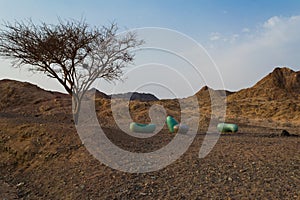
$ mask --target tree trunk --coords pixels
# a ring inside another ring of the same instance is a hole
[[[72,111],[74,122],[77,125],[78,124],[79,114],[80,109],[81,105],[81,103],[78,96],[73,94],[72,99]]]

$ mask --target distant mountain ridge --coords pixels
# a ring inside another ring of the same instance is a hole
[[[270,73],[259,81],[253,86],[249,88],[243,89],[234,94],[229,98],[237,98],[241,99],[252,98],[267,98],[270,100],[275,100],[289,98],[299,98],[300,90],[300,71],[296,72],[286,67],[281,68],[277,67]]]
[[[113,98],[124,99],[132,100],[145,101],[157,101],[159,100],[155,95],[148,93],[130,92],[118,94],[108,95],[94,88],[93,88],[89,90],[88,93],[93,94],[95,94],[95,98],[100,98],[109,99]]]
[[[300,124],[300,71],[296,72],[288,68],[285,67],[281,68],[276,68],[270,73],[259,81],[253,86],[249,88],[243,89],[227,97],[227,118],[237,119],[238,118],[244,118],[245,123],[250,120],[255,120],[268,124],[268,120],[274,121],[288,125],[291,124]]]
[[[109,95],[113,98],[120,98],[133,100],[146,101],[156,101],[160,100],[154,95],[149,93],[130,92],[126,92],[128,93],[117,94]]]
[[[285,95],[294,96],[300,94],[300,71],[296,72],[286,67],[280,68],[277,67],[270,73],[259,81],[253,86],[249,88],[246,88],[236,92],[233,92],[225,90],[215,90],[206,86],[202,87],[195,95],[203,97],[209,95],[209,91],[210,92],[216,93],[221,96],[231,96],[231,98],[244,98],[263,97],[267,97],[276,98],[280,97],[284,94]],[[131,92],[109,95],[102,92],[94,88],[93,88],[88,91],[88,93],[95,94],[95,98],[102,98],[109,99],[113,96],[115,98],[127,98],[131,100],[150,101],[157,101],[159,100],[155,95],[148,93]],[[13,80],[5,79],[0,80],[0,88],[4,86],[13,88],[16,92],[22,88],[28,87],[27,90],[43,90],[44,93],[47,92],[59,94],[59,92],[54,92],[46,91],[32,84],[25,82],[21,82]]]
[[[276,87],[287,90],[287,91],[296,93],[300,93],[300,71],[296,72],[288,68],[284,67],[285,68],[275,68],[275,70],[262,80],[264,80],[267,82],[268,79],[272,79],[271,80],[275,87]]]
[[[245,123],[250,119],[265,121],[266,120],[274,120],[280,122],[300,124],[300,71],[296,72],[288,68],[276,68],[253,86],[236,92],[232,92],[224,90],[215,90],[205,86],[196,93],[201,111],[201,116],[210,116],[210,103],[212,95],[217,97],[226,98],[226,102],[227,112],[226,117],[232,121],[243,119],[242,122]],[[57,92],[46,91],[33,84],[5,79],[7,80],[0,80],[0,112],[37,113],[40,115],[56,112],[55,109],[59,109],[63,110],[64,106],[70,107],[72,103],[69,95]],[[131,92],[113,95],[108,95],[93,88],[87,92],[94,97],[103,107],[98,109],[104,116],[110,113],[110,99],[113,98],[131,99],[131,111],[138,114],[139,119],[144,119],[144,115],[148,115],[147,108],[154,103],[161,103],[168,108],[168,112],[175,115],[180,108],[176,107],[178,99],[166,99],[161,101],[152,94],[145,93]]]

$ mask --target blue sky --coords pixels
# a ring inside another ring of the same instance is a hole
[[[236,0],[219,1],[215,0],[196,0],[192,1],[174,0],[122,0],[99,1],[89,0],[84,1],[74,0],[42,0],[38,1],[30,0],[23,1],[11,0],[0,0],[0,19],[6,21],[20,20],[31,18],[37,22],[41,21],[49,23],[57,23],[57,17],[64,19],[72,18],[76,19],[85,18],[88,23],[96,26],[107,25],[113,21],[117,22],[121,31],[134,28],[151,27],[159,27],[171,29],[182,33],[194,39],[206,49],[218,67],[224,82],[225,88],[231,90],[238,90],[242,88],[251,86],[268,73],[276,66],[288,66],[295,70],[299,70],[300,57],[297,52],[300,52],[300,1],[296,0],[279,1],[249,0],[240,1]],[[45,89],[64,91],[54,80],[50,80],[41,75],[32,75],[24,70],[10,68],[10,61],[0,59],[0,79],[7,78],[31,82]],[[101,82],[99,89],[110,92],[109,85]],[[163,97],[163,92],[155,91],[149,91]],[[178,96],[185,96],[190,94],[182,92]],[[214,79],[213,73],[208,79]],[[204,85],[199,83],[199,89]],[[210,82],[211,87],[216,86]],[[127,90],[133,90],[130,86]]]

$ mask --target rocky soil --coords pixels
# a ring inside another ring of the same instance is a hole
[[[5,199],[152,199],[271,199],[300,199],[300,137],[295,136],[285,137],[278,136],[280,130],[264,129],[259,133],[244,133],[242,126],[240,132],[234,134],[222,135],[213,149],[205,158],[199,159],[198,154],[205,134],[199,132],[194,141],[186,153],[173,163],[165,168],[154,172],[139,174],[134,174],[118,171],[104,165],[93,157],[81,143],[74,127],[68,118],[55,122],[50,123],[40,117],[2,116],[0,117],[1,137],[0,147],[1,151],[0,158],[0,198]],[[161,147],[171,140],[174,136],[165,131],[157,135],[155,140],[151,140],[147,142],[138,142],[125,137],[118,129],[105,129],[105,132],[114,143],[124,149],[138,152],[141,148],[145,151],[152,151]]]

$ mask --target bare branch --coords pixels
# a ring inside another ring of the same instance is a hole
[[[34,72],[41,72],[47,75],[48,77],[57,79],[63,86],[68,93],[74,97],[74,99],[80,100],[85,93],[96,79],[101,78],[110,81],[121,78],[123,72],[122,69],[133,61],[134,55],[131,50],[142,44],[143,40],[138,40],[136,34],[132,32],[120,35],[117,35],[118,26],[113,22],[109,27],[95,28],[90,28],[88,24],[83,20],[79,21],[72,20],[66,21],[59,19],[59,23],[55,25],[43,23],[39,24],[35,24],[30,20],[11,23],[6,22],[3,29],[0,29],[0,56],[12,60],[15,67],[21,67],[25,65],[31,65],[30,70]],[[76,102],[79,106],[81,102]]]

